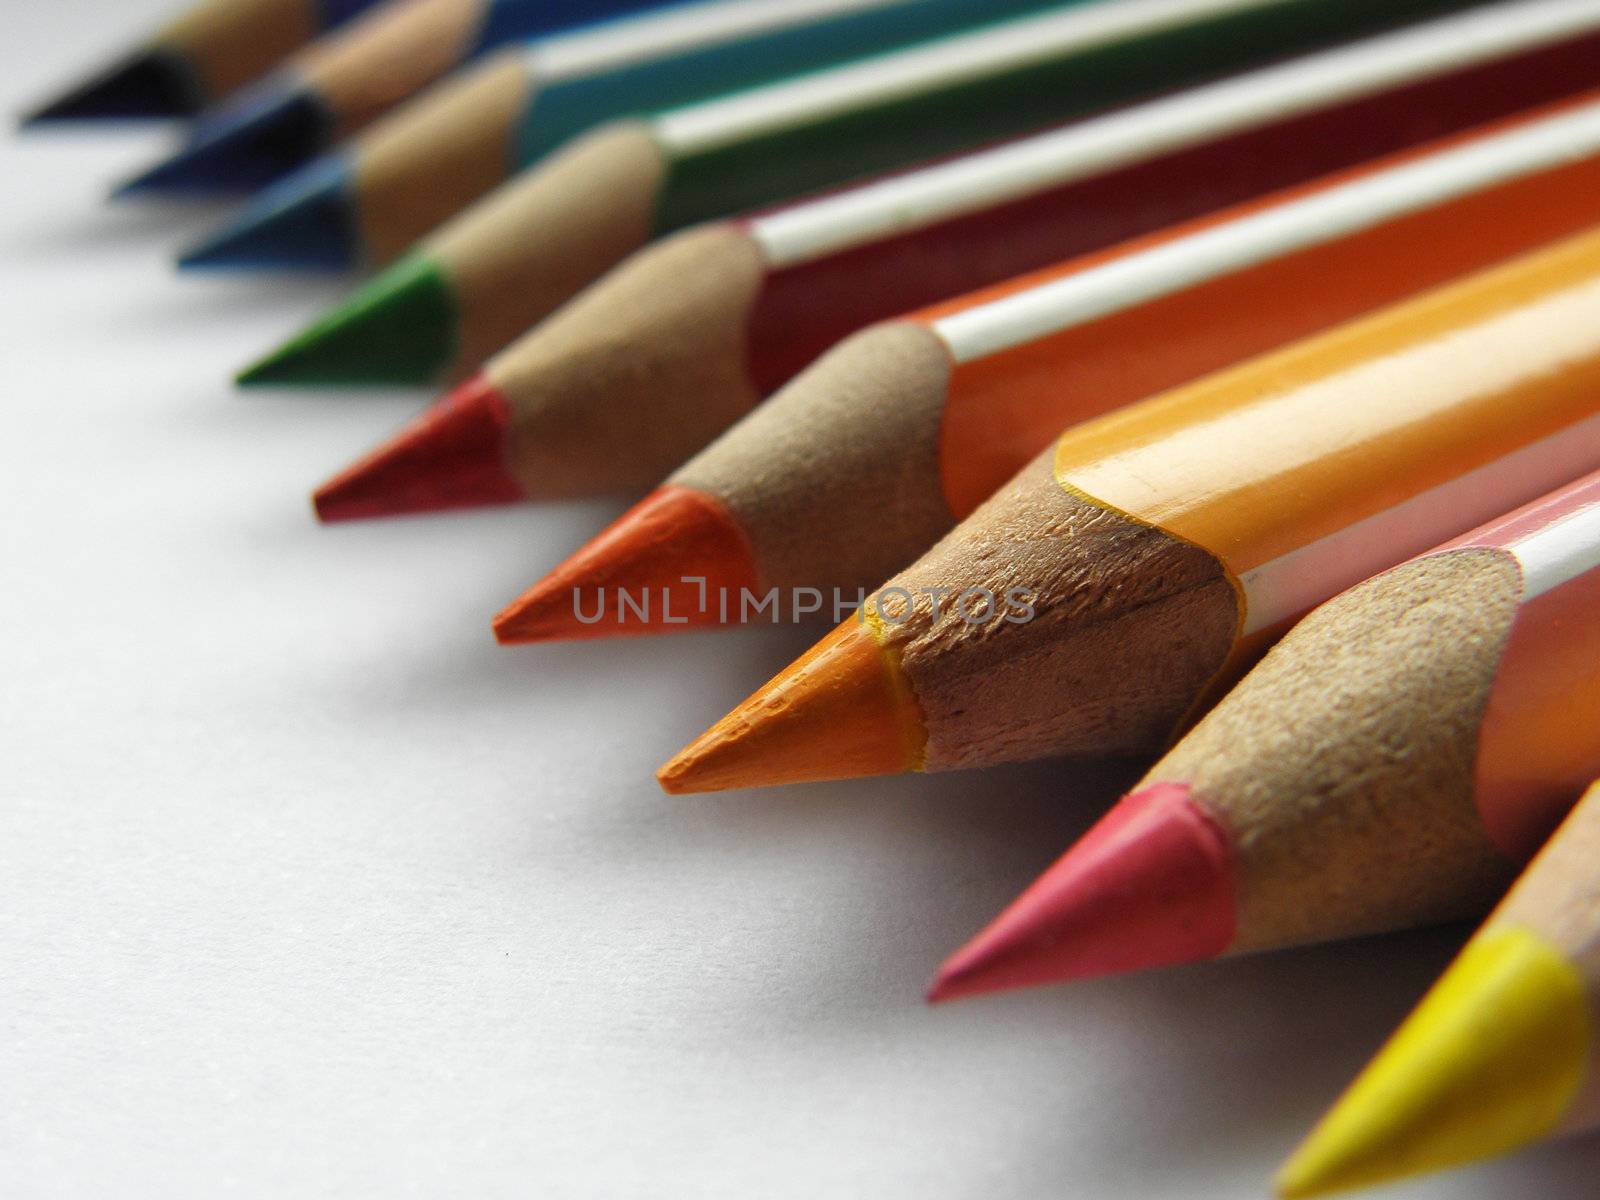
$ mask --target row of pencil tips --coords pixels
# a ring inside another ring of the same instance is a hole
[[[938,972],[930,997],[942,1000],[1427,925],[1495,909],[1435,990],[1283,1169],[1282,1194],[1303,1197],[1465,1163],[1600,1122],[1600,790],[1579,798],[1600,772],[1600,7],[1587,0],[395,0],[208,0],[27,123],[147,116],[194,117],[182,150],[119,190],[119,197],[249,193],[238,214],[180,260],[187,269],[373,272],[345,301],[239,374],[242,387],[444,387],[416,419],[314,493],[324,522],[627,492],[644,499],[494,618],[502,643],[590,639],[831,616],[834,630],[660,769],[674,794],[1064,758],[1141,757],[1155,765],[1101,822]]]

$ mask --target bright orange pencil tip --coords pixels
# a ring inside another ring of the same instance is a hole
[[[879,644],[870,626],[852,616],[657,772],[662,789],[673,794],[734,789],[899,773],[921,768],[925,738],[920,716],[898,665]]]
[[[504,396],[481,375],[472,378],[401,430],[396,436],[315,490],[313,501],[319,520],[330,522],[517,502],[526,496],[521,485],[506,466],[506,449],[509,408]]]
[[[1231,855],[1223,832],[1189,797],[1187,786],[1163,782],[1127,796],[997,918],[943,965],[928,992],[931,1001],[1107,975],[1215,957],[1227,949],[1235,933],[1235,891]]]
[[[495,637],[504,644],[672,632],[721,624],[727,614],[737,621],[742,592],[756,589],[756,574],[749,542],[734,517],[714,499],[690,488],[670,485],[653,492],[494,618]]]

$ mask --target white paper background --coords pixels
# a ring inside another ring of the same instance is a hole
[[[226,374],[335,296],[332,284],[171,276],[166,254],[216,213],[98,203],[101,192],[164,145],[159,133],[8,136],[0,149],[0,329],[6,411],[0,446],[4,745],[0,752],[0,1188],[7,1196],[964,1197],[1262,1197],[1270,1170],[1446,961],[1460,930],[1397,938],[926,1010],[918,995],[932,967],[1063,849],[1126,776],[1052,766],[697,799],[665,799],[650,779],[656,765],[808,640],[773,631],[565,648],[496,649],[487,617],[617,510],[597,503],[319,530],[303,499],[308,486],[398,424],[420,396],[232,395]],[[11,113],[144,25],[161,7],[146,0],[5,0],[0,82]],[[1591,1139],[1391,1194],[1415,1197],[1593,1196],[1600,1145]]]

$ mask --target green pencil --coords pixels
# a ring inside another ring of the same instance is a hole
[[[694,222],[806,193],[1049,124],[1123,100],[1411,17],[1462,6],[1465,0],[1116,0],[1110,3],[1070,6],[701,103],[603,127],[460,215],[338,308],[239,377],[245,385],[426,384],[457,376],[482,362],[647,240]]]

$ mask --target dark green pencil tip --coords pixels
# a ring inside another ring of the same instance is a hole
[[[459,316],[453,290],[442,268],[420,252],[402,259],[296,337],[237,376],[239,386],[420,386],[438,383],[457,358]]]

